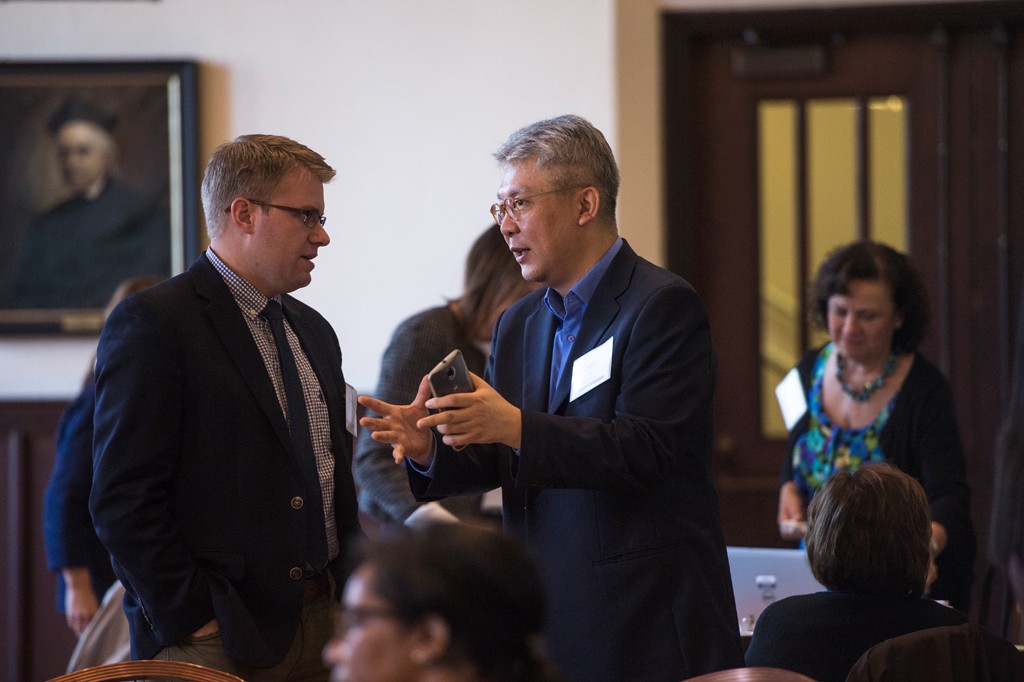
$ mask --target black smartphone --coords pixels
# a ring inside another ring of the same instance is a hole
[[[437,397],[454,393],[470,392],[474,390],[473,384],[466,366],[464,358],[460,350],[456,349],[451,352],[430,371],[428,378],[433,396]]]

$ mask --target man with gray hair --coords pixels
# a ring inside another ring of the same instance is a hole
[[[345,546],[360,533],[351,468],[354,396],[347,394],[337,336],[322,315],[287,294],[310,283],[317,251],[331,241],[325,229],[323,185],[336,174],[318,153],[283,136],[246,135],[218,147],[208,164],[201,189],[211,245],[187,272],[123,301],[108,318],[98,346],[94,449],[95,471],[90,506],[98,535],[113,557],[115,571],[123,583],[134,657],[188,661],[231,672],[247,680],[329,679],[320,655],[333,630],[333,607],[342,578]]]
[[[571,681],[675,680],[743,664],[728,565],[712,476],[712,400],[715,378],[715,358],[704,305],[689,283],[639,257],[619,235],[614,211],[620,177],[612,152],[601,132],[579,116],[565,116],[532,124],[514,133],[495,155],[505,174],[491,210],[526,279],[546,286],[511,305],[495,326],[486,382],[473,374],[474,391],[432,399],[425,379],[411,405],[395,406],[365,396],[361,402],[381,417],[365,417],[361,423],[374,431],[373,439],[393,445],[396,460],[405,460],[414,493],[423,500],[502,487],[505,529],[532,549],[542,570],[551,605],[547,641],[553,657]]]

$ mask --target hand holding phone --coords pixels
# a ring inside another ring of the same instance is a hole
[[[462,393],[474,391],[473,383],[465,363],[464,357],[459,349],[455,349],[433,368],[428,375],[428,380],[433,396],[438,397],[455,393]],[[459,446],[452,446],[455,451],[461,451],[465,446],[460,444]]]

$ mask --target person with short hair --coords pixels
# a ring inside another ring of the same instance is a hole
[[[328,679],[320,653],[331,633],[337,585],[345,578],[345,545],[361,534],[351,469],[353,424],[346,424],[348,397],[336,333],[319,313],[288,294],[310,283],[318,251],[330,243],[324,215],[324,186],[336,173],[320,154],[284,136],[246,134],[219,146],[208,163],[201,190],[211,245],[185,273],[125,299],[111,314],[100,338],[96,371],[95,470],[90,506],[98,535],[113,557],[115,570],[125,587],[133,657],[192,662],[230,672],[247,680]]]
[[[716,364],[705,306],[689,282],[639,257],[619,234],[614,211],[620,175],[604,134],[580,116],[566,115],[528,125],[512,134],[495,155],[504,175],[491,211],[525,279],[544,286],[507,308],[495,328],[485,380],[473,374],[474,390],[432,399],[425,377],[410,405],[399,406],[364,396],[359,401],[375,414],[360,421],[405,461],[413,491],[422,501],[502,487],[504,528],[537,557],[550,605],[548,639],[553,659],[568,680],[676,680],[742,664],[737,619],[712,470],[712,409]]]
[[[968,619],[962,612],[923,597],[930,563],[931,522],[926,492],[914,478],[887,464],[864,464],[855,470],[837,470],[813,498],[808,509],[807,554],[814,577],[828,589],[814,594],[792,596],[768,605],[755,623],[753,637],[745,655],[746,665],[784,668],[804,674],[820,682],[842,682],[857,659],[873,645],[890,638],[928,628],[964,624]]]
[[[333,667],[333,682],[425,682],[432,679],[460,682],[556,682],[561,678],[546,655],[542,634],[545,618],[545,597],[535,565],[518,543],[493,532],[462,525],[432,523],[403,533],[402,527],[390,527],[365,549],[365,556],[347,582],[337,632],[324,651],[325,661]]]

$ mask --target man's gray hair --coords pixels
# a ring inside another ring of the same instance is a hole
[[[493,155],[503,167],[533,160],[538,168],[552,172],[554,182],[561,187],[592,186],[597,188],[601,196],[601,215],[614,225],[619,179],[619,171],[612,151],[603,134],[587,120],[577,115],[565,115],[531,124],[515,131]]]

